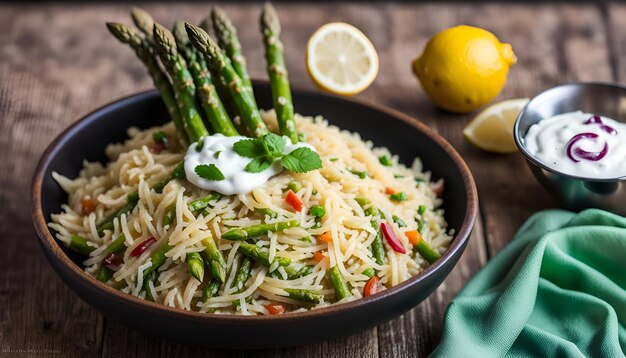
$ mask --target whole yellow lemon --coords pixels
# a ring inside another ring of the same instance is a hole
[[[413,71],[418,78],[430,99],[437,105],[446,110],[457,113],[465,113],[470,112],[484,105],[494,99],[501,91],[505,83],[509,68],[517,61],[510,44],[500,42],[496,36],[490,32],[480,28],[465,25],[461,25],[441,31],[429,40],[421,56],[415,59],[412,64]]]

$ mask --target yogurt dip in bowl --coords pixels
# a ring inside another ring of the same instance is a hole
[[[573,175],[599,179],[608,179],[626,176],[626,124],[607,117],[576,111],[556,115],[542,120],[530,127],[523,140],[529,153],[548,166],[564,173]]]
[[[515,142],[527,161],[531,170],[537,179],[569,209],[580,210],[593,207],[607,210],[626,216],[626,87],[617,84],[599,83],[573,83],[555,87],[545,91],[533,98],[518,116],[514,129]]]

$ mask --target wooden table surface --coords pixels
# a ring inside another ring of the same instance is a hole
[[[460,262],[439,289],[412,311],[388,323],[352,336],[299,347],[262,351],[219,351],[162,341],[134,332],[94,311],[63,284],[42,255],[31,223],[28,185],[37,160],[48,143],[67,126],[91,109],[121,97],[151,88],[151,82],[133,53],[111,37],[104,26],[105,21],[129,22],[127,5],[34,5],[0,4],[0,243],[0,356],[123,357],[192,356],[379,357],[425,356],[432,351],[440,339],[445,308],[462,286],[509,241],[516,230],[534,211],[558,206],[531,176],[520,154],[492,155],[473,148],[463,138],[461,131],[473,115],[454,115],[440,111],[429,102],[409,69],[411,60],[418,55],[428,38],[441,29],[463,23],[479,26],[495,32],[501,40],[511,43],[520,61],[510,72],[508,83],[499,99],[531,96],[548,87],[573,80],[618,81],[626,75],[626,5],[609,3],[595,4],[545,4],[535,5],[482,3],[478,5],[444,4],[343,4],[283,3],[276,5],[283,24],[286,58],[293,85],[313,89],[304,66],[305,41],[323,23],[342,20],[358,26],[372,41],[380,54],[380,73],[375,83],[358,97],[401,110],[427,123],[450,141],[468,163],[476,179],[480,197],[480,215],[469,244]],[[238,27],[253,78],[266,78],[258,25],[259,3],[223,4]],[[198,22],[210,11],[205,2],[185,5],[144,4],[160,23],[170,24],[178,18]]]

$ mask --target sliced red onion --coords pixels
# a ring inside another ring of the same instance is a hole
[[[569,140],[566,146],[566,153],[569,159],[575,162],[581,162],[574,155],[583,159],[593,161],[599,161],[607,154],[608,150],[608,143],[605,142],[603,149],[599,152],[592,152],[586,151],[578,147],[574,149],[574,145],[581,139],[592,139],[595,141],[599,136],[594,133],[586,132],[584,133],[580,133],[576,135]]]
[[[600,128],[606,132],[611,135],[617,135],[618,132],[613,128],[607,125],[602,124],[600,127]]]
[[[599,124],[601,129],[607,133],[611,135],[616,135],[617,131],[612,127],[605,124],[603,122],[600,116],[596,115],[594,115],[584,122],[585,125],[595,124]]]
[[[587,125],[592,124],[602,124],[603,122],[601,119],[601,117],[597,115],[593,115],[593,116],[588,119],[583,123]]]
[[[608,143],[605,142],[603,149],[599,152],[592,152],[586,151],[578,147],[574,149],[574,153],[580,158],[592,161],[598,161],[605,157],[608,151]]]

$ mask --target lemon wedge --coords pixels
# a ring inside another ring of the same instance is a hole
[[[347,23],[337,22],[324,25],[317,30],[308,41],[306,56],[306,68],[312,80],[318,87],[331,93],[349,96],[358,94],[367,88],[375,79],[379,70],[379,62],[378,55],[371,41],[357,28]]]
[[[477,147],[490,152],[501,153],[511,153],[517,150],[514,140],[513,133],[513,129],[515,121],[519,113],[528,102],[529,98],[521,98],[507,100],[491,105],[476,116],[463,131],[465,138],[471,143]]]

